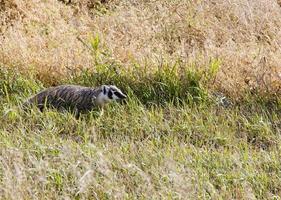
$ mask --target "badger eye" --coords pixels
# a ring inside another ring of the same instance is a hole
[[[104,96],[106,93],[106,89],[107,88],[103,87],[103,92]]]
[[[122,99],[123,95],[118,92],[113,93],[119,98]]]

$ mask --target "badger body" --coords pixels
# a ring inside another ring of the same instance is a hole
[[[77,85],[61,85],[54,87],[48,88],[31,97],[23,104],[24,108],[30,107],[30,106],[34,105],[42,111],[45,107],[50,108],[55,108],[59,110],[59,111],[66,110],[75,112],[79,114],[92,110],[99,107],[104,107],[102,106],[112,100],[123,99],[127,96],[123,94],[120,89],[115,86],[111,85],[103,85],[97,88],[86,87]]]

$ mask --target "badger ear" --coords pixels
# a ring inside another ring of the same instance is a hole
[[[104,85],[102,86],[103,92],[104,96],[106,93],[106,86]]]

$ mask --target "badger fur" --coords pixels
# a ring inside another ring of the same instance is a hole
[[[122,91],[113,85],[103,85],[97,88],[85,87],[77,85],[62,85],[54,87],[48,88],[42,91],[28,99],[23,105],[25,109],[33,105],[37,106],[42,112],[45,107],[50,108],[55,108],[59,110],[59,111],[66,110],[74,112],[79,115],[80,113],[84,113],[99,107],[103,107],[103,105],[111,101],[126,98],[126,95],[122,93]]]

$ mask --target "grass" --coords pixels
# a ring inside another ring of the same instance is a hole
[[[1,139],[0,192],[2,199],[29,198],[112,199],[158,198],[171,199],[231,199],[277,199],[281,195],[280,174],[280,99],[269,106],[249,99],[247,104],[237,104],[229,108],[223,108],[215,103],[204,84],[208,78],[190,68],[185,68],[188,79],[181,79],[180,74],[176,73],[179,68],[171,66],[164,70],[146,73],[138,68],[123,76],[121,71],[117,77],[111,70],[101,69],[95,73],[86,72],[63,81],[63,83],[77,83],[87,85],[98,85],[101,81],[98,77],[106,82],[110,80],[120,85],[130,95],[126,104],[111,103],[102,116],[95,112],[83,115],[79,120],[69,113],[60,113],[52,110],[42,113],[34,108],[31,113],[26,113],[20,109],[20,103],[30,95],[41,89],[44,85],[34,76],[27,76],[8,70],[1,70],[1,110],[1,119],[0,135]]]
[[[40,2],[33,0],[23,2],[16,0],[7,0],[0,5],[0,182],[0,199],[281,199],[281,141],[280,52],[280,2],[274,0],[248,1],[244,0],[226,1],[168,1],[164,0],[148,1],[64,1],[48,0]],[[114,103],[106,106],[103,116],[97,111],[93,111],[77,119],[70,113],[61,113],[51,109],[42,113],[34,108],[28,113],[21,110],[21,104],[30,96],[46,87],[67,83],[94,86],[105,84],[115,84],[129,96],[125,103]],[[230,106],[224,107],[219,102],[221,94],[231,102]]]
[[[97,63],[92,54],[102,54],[101,58],[117,61],[120,65],[129,68],[136,63],[149,68],[156,67],[164,60],[174,63],[179,61],[186,64],[195,63],[199,70],[206,70],[204,66],[209,66],[210,59],[220,60],[220,66],[218,70],[217,77],[212,84],[216,89],[226,92],[234,98],[241,98],[243,91],[250,89],[273,94],[280,93],[280,66],[281,59],[280,45],[281,41],[280,37],[281,17],[280,6],[276,0],[266,0],[256,1],[238,0],[232,1],[218,0],[204,1],[198,0],[192,1],[186,0],[182,1],[158,0],[152,2],[148,1],[92,0],[74,1],[60,0],[47,0],[39,3],[35,0],[24,2],[16,0],[5,0],[0,9],[0,63],[3,68],[16,68],[23,72],[35,71],[39,79],[46,84],[58,84],[62,78],[71,76],[74,71],[90,69]]]

